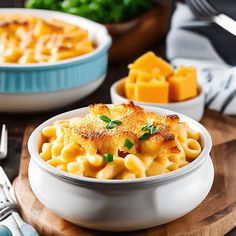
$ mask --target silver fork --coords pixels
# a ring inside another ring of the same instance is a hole
[[[11,184],[2,168],[0,166],[0,189],[2,193],[0,196],[0,197],[3,196],[3,200],[1,198],[0,200],[4,201],[5,205],[6,203],[7,210],[5,209],[3,210],[7,211],[8,210],[12,215],[16,222],[21,232],[24,236],[39,236],[36,230],[30,225],[23,221],[19,214],[18,215],[17,209],[16,198],[15,198],[13,190]],[[7,214],[7,213],[8,212],[4,213]]]
[[[4,123],[2,126],[1,136],[0,143],[0,160],[5,158],[7,155],[7,150],[8,136],[6,126]]]
[[[12,212],[16,210],[17,206],[16,204],[12,204],[8,199],[5,194],[3,188],[5,188],[6,187],[1,184],[3,183],[0,183],[0,222],[1,222],[8,218]],[[8,227],[5,225],[1,223],[0,224],[0,235],[6,235],[13,236],[12,232],[9,227],[8,225]],[[15,222],[14,224],[17,222],[13,221]],[[13,228],[15,228],[14,226]]]
[[[196,15],[203,18],[207,18],[212,21],[214,22],[232,34],[236,36],[236,21],[231,18],[228,16],[222,13],[220,13],[214,8],[205,0],[186,0],[187,3],[194,13]]]
[[[8,188],[6,186],[1,183],[0,184],[0,221],[1,221],[8,217],[12,212],[17,210],[17,205],[9,200],[10,197],[6,195],[6,190],[7,192],[9,191],[4,188]]]

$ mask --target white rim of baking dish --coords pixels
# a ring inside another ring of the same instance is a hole
[[[38,17],[47,18],[47,17],[59,19],[63,21],[77,25],[86,30],[89,28],[83,27],[83,23],[84,24],[92,26],[96,29],[96,34],[103,34],[103,40],[97,46],[95,50],[89,53],[79,56],[67,59],[52,63],[52,62],[35,63],[29,64],[18,64],[12,63],[0,64],[0,69],[36,69],[49,68],[54,67],[61,66],[73,63],[83,63],[92,58],[98,56],[102,51],[107,49],[110,47],[112,40],[110,36],[106,27],[101,24],[97,23],[85,18],[79,16],[66,13],[62,12],[47,10],[16,8],[0,8],[0,14],[27,14]]]
[[[130,184],[139,185],[143,185],[161,182],[170,181],[171,179],[180,177],[188,173],[203,163],[209,156],[211,149],[212,145],[212,141],[210,135],[204,126],[189,117],[173,111],[161,108],[157,108],[146,106],[141,106],[147,111],[151,111],[156,113],[171,114],[177,114],[181,120],[188,122],[191,127],[196,128],[201,134],[203,148],[201,154],[197,158],[187,165],[177,170],[167,173],[155,176],[125,180],[104,180],[93,178],[87,177],[83,177],[68,173],[57,169],[46,163],[39,155],[38,148],[38,144],[42,129],[46,126],[52,124],[53,121],[78,116],[80,112],[83,113],[88,113],[88,107],[81,108],[60,114],[49,119],[40,125],[34,130],[29,139],[28,144],[28,149],[31,157],[31,161],[34,161],[38,167],[50,174],[58,178],[76,185],[98,187],[98,188],[109,187],[117,187],[115,186],[126,187]],[[110,104],[107,106],[112,106],[115,104]]]
[[[204,97],[203,89],[202,88],[200,84],[198,84],[198,90],[199,92],[197,96],[193,98],[181,102],[177,102],[159,103],[155,103],[139,101],[133,100],[134,103],[136,103],[136,105],[145,106],[154,106],[152,107],[162,106],[175,105],[179,107],[185,106],[191,104],[192,105],[197,102]],[[124,83],[125,78],[123,78],[113,83],[113,84],[110,89],[111,96],[115,96],[117,99],[124,103],[125,103],[131,100],[127,98],[126,98],[118,93],[117,90],[117,86],[122,83]]]

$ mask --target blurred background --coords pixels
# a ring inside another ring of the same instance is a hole
[[[23,0],[9,0],[7,1],[4,0],[0,1],[0,7],[13,7],[13,6],[17,7],[21,7],[23,6],[25,1]]]
[[[0,3],[0,7],[23,7],[43,9],[56,10],[77,15],[82,16],[105,25],[112,37],[113,43],[110,52],[110,60],[113,62],[136,57],[147,50],[158,42],[162,41],[168,31],[170,23],[170,17],[173,10],[175,1],[167,0],[150,1],[142,0],[132,0],[112,1],[108,0],[104,1],[78,0],[79,1],[69,0],[11,0],[7,1],[3,0]]]

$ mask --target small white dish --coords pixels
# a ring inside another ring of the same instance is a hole
[[[214,175],[213,163],[209,155],[212,145],[211,137],[206,129],[200,124],[194,120],[186,116],[177,113],[181,121],[187,122],[193,129],[201,133],[201,143],[203,148],[201,154],[193,161],[187,165],[177,170],[168,173],[150,177],[127,180],[102,180],[93,178],[83,177],[67,173],[53,167],[40,158],[39,153],[39,147],[42,129],[57,120],[71,118],[77,116],[83,116],[88,113],[88,108],[81,108],[76,110],[70,111],[51,118],[36,128],[30,137],[28,144],[29,153],[31,157],[30,161],[28,174],[31,187],[34,193],[43,205],[61,217],[71,222],[80,226],[92,229],[111,231],[126,231],[137,230],[157,226],[174,220],[188,213],[200,204],[205,198],[209,192],[213,183]],[[159,115],[173,114],[173,112],[162,108],[143,106],[145,110],[157,113]]]
[[[198,91],[199,93],[197,97],[182,102],[166,103],[167,104],[161,103],[151,103],[147,102],[133,101],[135,105],[140,105],[165,108],[173,111],[181,113],[194,119],[198,121],[200,121],[203,116],[204,110],[204,102],[205,98],[202,89],[199,84]],[[112,85],[110,89],[110,93],[112,102],[114,104],[126,103],[129,101],[125,96],[124,85],[125,87],[125,80],[124,78],[120,80],[119,80]]]

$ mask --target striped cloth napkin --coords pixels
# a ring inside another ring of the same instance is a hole
[[[188,6],[182,3],[178,3],[172,19],[170,32],[168,33],[167,40],[167,56],[168,58],[174,66],[183,65],[197,67],[198,80],[202,87],[205,94],[205,104],[207,108],[231,115],[236,115],[236,65],[236,41],[236,37],[213,23],[201,20],[196,18]]]

